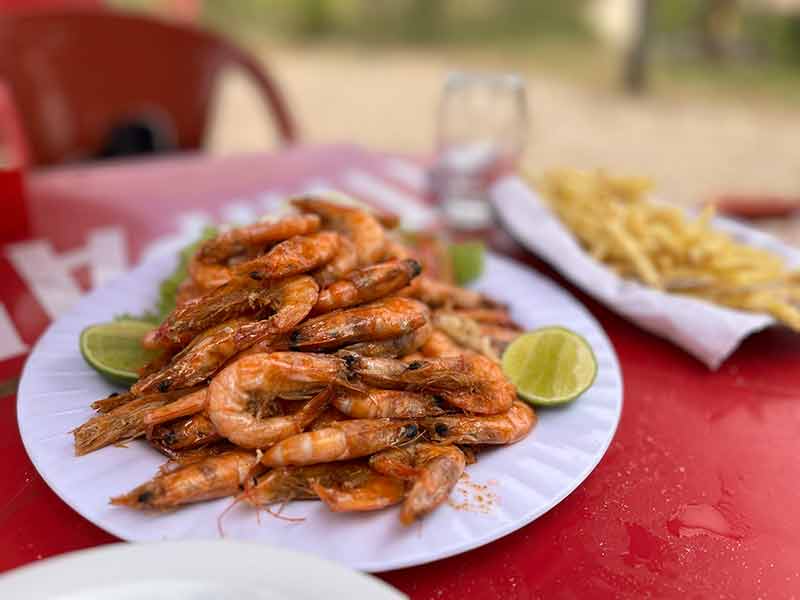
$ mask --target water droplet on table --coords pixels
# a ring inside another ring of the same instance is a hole
[[[736,540],[740,540],[742,536],[734,531],[730,523],[719,509],[709,504],[690,504],[680,508],[667,523],[668,530],[674,535],[680,537],[690,537],[703,534],[714,535]]]

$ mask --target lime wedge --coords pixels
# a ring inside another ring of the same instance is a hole
[[[111,382],[127,386],[135,382],[138,378],[139,369],[156,357],[159,351],[146,350],[141,344],[143,336],[154,327],[150,322],[131,320],[120,320],[107,323],[92,325],[83,330],[80,336],[80,350],[87,363]]]
[[[455,278],[458,285],[464,285],[477,278],[481,275],[484,269],[484,260],[485,248],[483,242],[462,242],[449,245],[449,250]]]
[[[597,362],[591,347],[585,339],[573,331],[559,327],[548,327],[529,332],[520,336],[509,345],[502,357],[502,369],[505,374],[517,388],[518,394],[529,403],[536,405],[556,405],[572,401],[588,389],[594,382],[597,372]]]

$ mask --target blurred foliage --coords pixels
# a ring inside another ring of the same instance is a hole
[[[789,16],[770,14],[756,14],[749,16],[746,20],[746,31],[754,46],[754,50],[765,58],[781,62],[800,64],[800,15]]]
[[[210,24],[238,32],[269,34],[283,38],[303,40],[342,37],[352,41],[408,43],[464,43],[544,35],[561,36],[580,36],[586,33],[582,12],[586,0],[562,0],[558,2],[522,0],[220,0],[204,2],[204,19]]]
[[[701,12],[701,3],[696,0],[668,0],[668,1],[655,2],[654,21],[656,31],[663,35],[683,33],[695,29],[699,21]]]
[[[785,14],[760,10],[757,5],[747,5],[741,2],[730,1],[726,35],[731,46],[729,58],[747,61],[800,64],[800,14]],[[662,44],[683,45],[684,55],[688,54],[687,50],[702,48],[702,39],[707,12],[712,2],[708,0],[664,0],[656,2],[654,25]]]
[[[203,24],[257,47],[265,41],[310,43],[317,41],[360,45],[413,46],[451,46],[473,58],[497,56],[505,65],[530,66],[589,82],[618,82],[619,48],[604,45],[592,35],[587,16],[589,5],[596,0],[201,0]],[[657,85],[674,89],[680,85],[737,94],[765,91],[777,97],[800,94],[800,80],[795,72],[800,64],[800,13],[794,16],[766,11],[763,4],[745,0],[653,0],[652,40],[647,67]],[[169,13],[170,0],[106,0],[118,8]]]

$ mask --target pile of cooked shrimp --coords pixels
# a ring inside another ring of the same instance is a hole
[[[73,431],[76,455],[142,436],[170,460],[152,479],[110,502],[139,509],[164,509],[226,496],[259,508],[299,499],[318,499],[334,511],[370,511],[401,503],[400,519],[407,525],[442,504],[483,445],[515,443],[529,433],[537,420],[531,407],[517,399],[515,388],[503,375],[497,356],[520,332],[505,308],[479,293],[453,285],[442,245],[431,238],[408,248],[392,230],[394,219],[316,197],[293,198],[294,215],[225,231],[202,244],[191,259],[175,310],[142,341],[145,346],[162,350],[129,390],[92,403],[98,414]]]

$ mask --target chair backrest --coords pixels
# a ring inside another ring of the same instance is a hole
[[[89,12],[79,12],[15,14],[0,16],[0,77],[10,88],[27,137],[30,165],[46,165],[96,156],[107,142],[109,133],[121,124],[131,121],[153,123],[170,137],[173,146],[184,151],[201,148],[207,128],[211,96],[220,72],[230,66],[239,67],[251,78],[272,115],[281,141],[290,143],[296,139],[296,129],[285,102],[278,89],[257,61],[216,35],[190,27],[143,17],[102,10]]]

